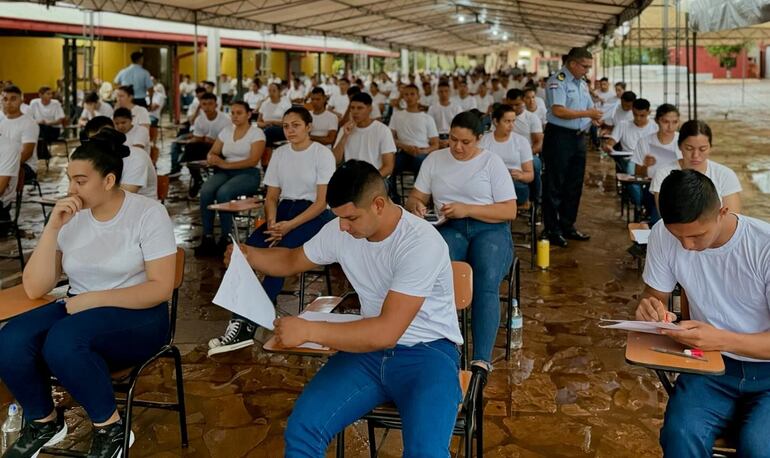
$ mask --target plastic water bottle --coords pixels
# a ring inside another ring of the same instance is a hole
[[[510,350],[516,350],[521,349],[523,344],[523,317],[520,310],[519,305],[516,299],[513,299],[513,304],[511,322],[511,335]]]
[[[13,403],[8,407],[8,417],[2,425],[2,452],[5,452],[16,440],[19,436],[22,428],[22,415],[20,407],[17,404]]]

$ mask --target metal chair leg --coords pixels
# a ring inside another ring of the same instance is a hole
[[[298,309],[300,313],[304,310],[305,300],[305,272],[301,272],[299,279],[300,284],[299,287],[299,302]]]
[[[176,373],[177,395],[178,411],[179,415],[181,443],[183,448],[187,448],[189,443],[188,440],[188,434],[186,422],[186,413],[182,366],[181,363],[181,355],[177,347],[171,347]]]
[[[326,283],[327,291],[327,295],[331,296],[332,295],[333,295],[332,287],[331,270],[329,266],[327,265],[328,266],[324,266],[324,271]]]
[[[367,421],[367,426],[369,445],[370,458],[377,458],[377,449],[376,444],[375,429],[373,424],[369,421]]]
[[[124,415],[124,437],[122,455],[123,458],[128,458],[129,456],[130,439],[131,431],[134,391],[138,378],[138,374],[132,374],[128,391],[126,395],[126,403]]]
[[[19,259],[22,273],[25,267],[25,262],[23,249],[22,244],[20,230],[18,226],[18,223],[14,223],[15,227],[14,228],[15,236],[17,241],[17,245],[19,254]]]
[[[509,361],[511,352],[510,349],[512,337],[512,329],[511,331],[512,324],[513,302],[513,287],[514,282],[515,266],[517,262],[517,257],[516,259],[515,254],[507,277],[508,281],[507,285],[506,306],[506,336],[505,361]]]
[[[342,431],[337,434],[336,457],[339,458],[344,458],[345,450],[345,430],[343,429]]]

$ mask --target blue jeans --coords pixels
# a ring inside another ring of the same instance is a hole
[[[260,180],[260,172],[258,168],[251,167],[247,169],[227,170],[218,170],[203,183],[200,193],[200,206],[204,236],[212,236],[214,231],[214,221],[216,212],[206,208],[215,202],[222,203],[228,202],[241,195],[254,195],[258,191]],[[221,238],[226,239],[232,230],[233,218],[230,212],[220,212]]]
[[[534,179],[531,184],[530,191],[533,195],[534,193],[535,200],[540,201],[542,196],[542,161],[539,155],[533,155],[533,161]]]
[[[473,345],[473,360],[481,360],[491,362],[493,348],[500,321],[500,305],[499,292],[501,282],[510,269],[513,256],[513,245],[509,223],[487,223],[469,218],[451,219],[437,228],[448,245],[451,261],[467,261],[473,269],[473,295],[471,308]]]
[[[710,457],[715,439],[730,425],[737,425],[737,448],[738,456],[757,458],[770,456],[770,363],[742,362],[725,356],[725,375],[719,376],[681,374],[677,380],[674,392],[668,402],[660,440],[665,456],[678,458],[699,457]]]
[[[176,173],[181,170],[180,157],[183,153],[182,144],[175,142],[171,144],[171,168],[170,173]],[[190,132],[190,128],[189,123],[180,128],[178,131],[176,139],[179,140],[187,138],[191,136]]]
[[[139,364],[153,355],[168,341],[169,317],[166,303],[147,309],[137,310],[114,307],[100,307],[68,315],[63,301],[56,301],[11,319],[0,331],[0,377],[23,408],[25,420],[30,421],[47,417],[53,410],[50,375],[54,375],[61,384],[86,411],[93,422],[102,424],[117,410],[110,372]]]
[[[315,218],[303,224],[289,232],[279,241],[276,247],[291,248],[298,248],[315,236],[325,224],[332,220],[333,216],[329,210],[325,211]],[[306,210],[313,203],[305,200],[282,200],[278,206],[276,214],[276,222],[291,220]],[[262,285],[269,299],[275,304],[279,293],[283,289],[284,277],[274,277],[266,275],[262,281]],[[266,224],[255,230],[246,241],[247,245],[259,248],[266,248],[271,244],[265,240],[270,237],[264,232],[267,228]],[[232,318],[251,322],[245,318],[233,313]]]
[[[530,183],[525,183],[514,180],[513,184],[515,189],[517,204],[520,205],[525,203],[529,201],[530,187]]]
[[[306,386],[294,407],[285,431],[285,457],[290,458],[308,457],[319,458],[324,457],[328,444],[337,433],[379,405],[391,401],[395,403],[403,422],[404,457],[437,458],[449,457],[449,445],[461,398],[459,383],[459,352],[453,342],[443,339],[410,347],[399,345],[390,349],[365,353],[339,353],[331,357],[327,363]]]

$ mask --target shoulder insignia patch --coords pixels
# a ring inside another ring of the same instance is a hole
[[[550,88],[548,89],[557,89],[559,88],[559,84],[557,83],[550,83],[548,87]]]
[[[561,72],[557,75],[557,79],[560,81],[564,81],[566,77],[566,75],[562,72]]]

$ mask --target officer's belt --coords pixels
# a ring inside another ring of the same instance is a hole
[[[589,131],[583,130],[566,128],[555,124],[553,123],[548,123],[547,125],[546,123],[546,128],[551,128],[562,131],[566,132],[579,136],[587,135]]]

